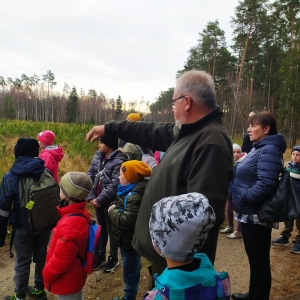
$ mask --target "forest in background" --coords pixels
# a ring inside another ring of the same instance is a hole
[[[224,114],[224,122],[232,137],[245,131],[248,113],[252,110],[267,110],[275,114],[279,125],[280,132],[284,134],[290,146],[295,144],[299,135],[300,97],[300,80],[299,75],[300,53],[300,0],[242,0],[236,7],[231,21],[233,32],[231,44],[227,45],[225,39],[225,33],[220,27],[218,20],[209,21],[205,27],[199,34],[197,44],[189,49],[187,59],[182,69],[177,71],[177,77],[184,71],[194,69],[205,70],[214,77],[217,95],[217,102]],[[81,89],[78,93],[76,87],[70,88],[66,82],[62,93],[55,92],[55,74],[50,70],[41,76],[34,74],[30,76],[22,74],[20,78],[5,78],[0,75],[0,117],[11,119],[47,122],[58,122],[100,124],[113,119],[119,120],[124,119],[128,112],[145,112],[144,121],[173,121],[173,114],[168,102],[173,96],[173,87],[161,92],[154,103],[142,99],[138,100],[134,99],[128,103],[123,103],[121,96],[116,99],[109,99],[92,87],[87,94]]]

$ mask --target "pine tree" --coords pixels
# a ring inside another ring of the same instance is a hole
[[[74,123],[78,121],[79,117],[79,101],[77,91],[75,86],[73,86],[72,90],[69,97],[66,108],[66,117],[67,123]]]
[[[6,119],[15,119],[16,117],[16,110],[14,106],[14,103],[12,97],[8,96],[7,96],[5,97],[4,97],[2,101],[3,101],[3,109],[0,110],[0,117]]]
[[[120,94],[116,100],[116,107],[115,114],[116,120],[119,120],[123,113],[122,108],[123,105],[122,100]]]

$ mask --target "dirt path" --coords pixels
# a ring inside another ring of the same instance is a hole
[[[272,285],[271,295],[270,300],[296,300],[300,299],[300,255],[290,253],[289,249],[293,245],[290,239],[290,247],[276,246],[271,246]],[[218,271],[224,270],[228,271],[231,279],[232,292],[239,292],[244,293],[248,291],[249,277],[249,267],[242,240],[231,240],[226,238],[226,234],[220,234],[219,239],[215,266]],[[122,275],[122,268],[118,267],[114,273],[110,274],[105,274],[101,271],[97,271],[90,275],[88,277],[84,291],[85,300],[110,300],[113,296],[122,295],[123,290]],[[9,258],[8,245],[0,249],[0,297],[14,294],[14,285],[13,281],[14,271],[14,259]],[[147,262],[143,259],[143,268],[141,274],[141,279],[139,289],[139,293],[137,299],[142,299],[143,293],[148,290],[150,277],[147,268]],[[279,236],[280,231],[273,230],[272,237],[275,238]],[[52,300],[56,299],[55,295],[48,294],[48,299]],[[30,284],[32,284],[33,277],[31,274]],[[295,229],[292,237],[296,235]],[[280,223],[280,229],[284,225]],[[32,275],[33,273],[33,265],[32,267]]]

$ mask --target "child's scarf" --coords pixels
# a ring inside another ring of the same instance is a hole
[[[139,184],[137,183],[133,184],[129,184],[124,186],[119,184],[118,187],[117,196],[121,196],[122,195],[127,194],[137,185]]]

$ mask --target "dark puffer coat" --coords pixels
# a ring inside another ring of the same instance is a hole
[[[153,171],[146,188],[141,205],[136,223],[134,239],[132,243],[135,250],[154,264],[162,269],[166,266],[166,260],[157,253],[153,246],[149,231],[149,220],[153,204],[165,197],[178,195],[193,192],[201,193],[207,197],[215,212],[217,220],[213,230],[218,231],[225,218],[224,211],[227,198],[229,183],[233,176],[233,154],[231,141],[221,119],[223,114],[218,107],[197,122],[189,124],[183,124],[180,129],[172,123],[113,121],[105,124],[105,134],[116,136],[126,141],[161,151],[166,151],[165,156]],[[217,242],[217,235],[209,234],[204,245],[206,253],[213,261]]]
[[[119,183],[120,167],[122,163],[126,161],[126,158],[120,150],[116,149],[104,161],[105,155],[99,151],[97,151],[92,161],[88,171],[88,175],[92,180],[93,184],[93,188],[86,200],[88,201],[96,198],[97,203],[101,205],[102,208],[107,208],[111,202],[115,200],[116,196],[117,187]],[[100,179],[101,181],[101,193],[97,196],[97,187]]]
[[[266,136],[263,140],[253,144],[253,149],[238,166],[236,172],[236,177],[233,186],[233,201],[234,209],[237,213],[248,214],[257,214],[258,209],[263,201],[268,199],[273,194],[277,187],[279,182],[279,175],[282,169],[282,156],[286,149],[286,142],[282,134],[278,134]]]
[[[133,238],[135,225],[138,213],[141,203],[145,188],[148,181],[144,180],[132,189],[132,194],[127,197],[125,210],[124,207],[124,200],[127,194],[117,197],[116,206],[109,211],[109,216],[112,221],[112,235],[118,242],[118,246],[121,248],[132,248],[131,243]]]

